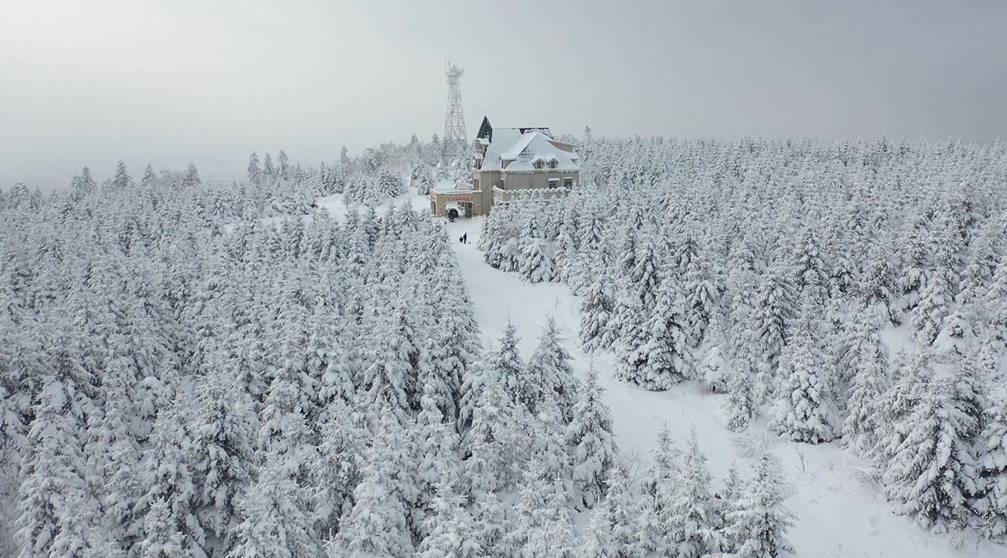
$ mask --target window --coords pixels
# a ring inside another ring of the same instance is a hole
[[[573,185],[573,180],[571,177],[567,177],[563,179],[563,184],[564,188],[571,189]]]
[[[550,160],[549,164],[549,168],[552,169],[553,169],[557,168],[557,164],[558,164],[557,160],[553,159],[554,160]]]
[[[537,169],[541,169],[545,166],[544,165],[542,160],[536,160],[534,163],[534,168]]]

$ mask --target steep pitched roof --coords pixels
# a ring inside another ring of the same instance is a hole
[[[476,137],[478,139],[486,139],[492,143],[493,129],[487,117],[484,117]]]
[[[554,160],[557,166],[553,170],[570,172],[579,170],[577,154],[563,150],[552,143],[552,137],[547,128],[501,128],[493,131],[493,140],[487,149],[482,167],[483,171],[529,172],[537,170],[534,166],[535,162],[540,160],[546,163]]]

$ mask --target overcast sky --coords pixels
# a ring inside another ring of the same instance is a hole
[[[19,180],[44,189],[63,188],[87,164],[98,181],[108,178],[121,158],[136,179],[147,165],[179,169],[194,161],[205,178],[242,174],[249,154],[286,150],[291,160],[312,166],[336,159],[344,144],[354,155],[369,146],[443,134],[446,103],[445,55],[466,70],[461,82],[467,127],[471,138],[485,114],[497,126],[550,126],[554,132],[580,135],[588,125],[596,135],[735,139],[741,136],[843,138],[886,137],[936,141],[954,137],[981,143],[1007,137],[1007,2],[1001,1],[648,1],[362,1],[2,0],[0,7],[0,188],[6,190]]]

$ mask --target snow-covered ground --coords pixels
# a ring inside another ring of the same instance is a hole
[[[509,320],[516,326],[520,339],[519,348],[525,360],[531,355],[547,317],[553,317],[567,341],[576,373],[582,377],[591,365],[598,371],[605,401],[612,411],[615,435],[621,452],[633,462],[646,462],[662,428],[666,425],[682,450],[694,427],[717,484],[725,478],[732,463],[737,464],[743,476],[750,474],[741,448],[753,441],[768,440],[797,493],[785,502],[798,518],[788,536],[799,557],[847,557],[938,558],[968,556],[991,558],[1007,556],[1007,548],[968,535],[955,537],[932,534],[913,524],[910,518],[896,515],[878,488],[862,478],[868,463],[839,448],[838,443],[814,445],[792,443],[765,433],[765,417],[751,427],[747,436],[729,431],[723,407],[726,396],[707,392],[696,383],[685,383],[665,392],[652,392],[615,380],[612,354],[585,355],[577,343],[580,318],[579,301],[566,285],[555,283],[532,284],[513,273],[502,272],[485,264],[477,245],[480,233],[482,217],[442,221],[455,249],[462,275],[457,281],[469,291],[486,349],[493,347]],[[407,201],[419,212],[430,211],[426,196],[407,195],[394,200],[398,206]],[[340,217],[346,213],[340,195],[321,199],[318,204]],[[885,335],[893,354],[901,348],[901,331]],[[469,243],[464,245],[456,240],[467,232]]]

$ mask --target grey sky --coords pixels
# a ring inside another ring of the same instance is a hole
[[[337,158],[343,144],[353,153],[380,143],[442,134],[447,90],[443,70],[445,55],[467,70],[461,84],[469,133],[473,135],[483,115],[499,126],[549,125],[555,132],[579,134],[589,125],[596,135],[737,138],[741,136],[842,138],[875,136],[935,140],[957,137],[982,143],[1007,136],[1007,2],[997,0],[868,2],[760,1],[715,2],[457,1],[373,0],[368,2],[216,0],[211,1],[5,0],[0,5],[0,188],[7,190],[18,180],[45,189],[64,186],[86,164],[99,181],[109,177],[120,158],[137,179],[146,165],[181,169],[192,159],[205,177],[241,175],[249,154],[286,150],[291,160],[313,165]]]

